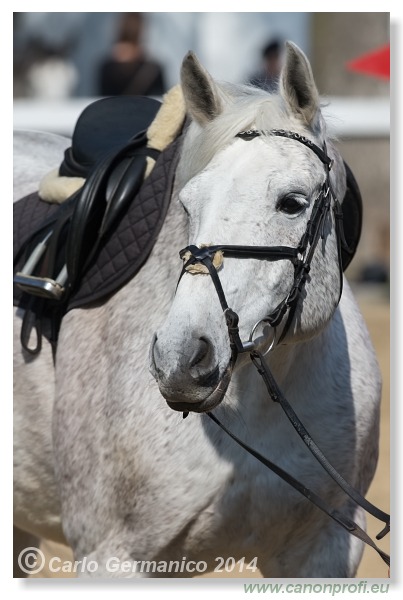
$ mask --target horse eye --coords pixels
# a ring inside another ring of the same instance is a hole
[[[281,210],[280,211],[290,215],[294,215],[302,211],[305,206],[305,203],[301,202],[301,200],[292,195],[288,195],[279,200],[277,204],[277,210]]]

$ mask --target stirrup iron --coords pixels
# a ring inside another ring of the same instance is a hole
[[[32,274],[42,257],[47,247],[48,242],[53,232],[49,232],[46,236],[34,249],[21,271],[17,272],[14,277],[13,281],[22,291],[35,296],[38,296],[53,300],[60,300],[64,294],[66,281],[68,277],[66,264],[64,265],[57,277],[54,279],[47,277],[39,277]]]

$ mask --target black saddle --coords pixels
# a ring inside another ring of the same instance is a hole
[[[84,109],[77,121],[73,134],[71,147],[66,150],[64,158],[58,173],[63,176],[70,176],[87,178],[94,166],[101,163],[106,157],[114,155],[127,145],[130,140],[146,131],[154,119],[161,105],[160,101],[140,96],[121,96],[117,97],[104,98],[94,102]]]
[[[154,119],[161,104],[150,98],[122,96],[102,99],[88,106],[79,117],[73,135],[71,147],[67,149],[59,171],[60,175],[86,178],[84,186],[59,207],[51,211],[51,218],[45,219],[30,241],[30,249],[42,239],[47,240],[42,252],[48,257],[42,260],[48,282],[44,286],[42,280],[29,272],[16,277],[17,284],[28,291],[49,298],[54,294],[60,295],[66,291],[66,285],[70,294],[76,288],[80,275],[89,265],[102,241],[138,192],[143,182],[147,155],[157,160],[159,152],[147,147],[146,130]],[[60,276],[58,260],[61,246],[65,247],[65,270]],[[51,280],[57,281],[58,285],[51,286]],[[34,267],[39,268],[39,262]]]
[[[130,279],[147,259],[162,225],[168,208],[180,137],[162,153],[147,147],[146,131],[158,112],[161,103],[152,99],[137,97],[117,97],[100,100],[87,107],[78,120],[73,136],[71,148],[67,149],[59,171],[61,175],[87,177],[84,186],[59,206],[46,203],[33,195],[14,204],[15,255],[14,302],[37,316],[30,320],[38,324],[44,314],[59,313],[59,323],[52,328],[57,332],[61,315],[71,308],[89,304],[115,291]],[[147,156],[156,160],[155,167],[143,185]],[[33,230],[32,221],[37,224]]]

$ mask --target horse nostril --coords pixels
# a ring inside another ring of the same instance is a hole
[[[201,337],[194,340],[194,345],[195,349],[189,363],[189,373],[194,384],[204,387],[213,387],[217,384],[219,377],[219,367],[217,363],[215,365],[213,345],[206,337]]]
[[[194,339],[194,347],[195,349],[189,363],[189,374],[194,384],[204,387],[213,387],[217,384],[220,374],[220,370],[214,359],[214,348],[212,343],[205,337],[199,337],[198,339]]]
[[[203,366],[201,364],[203,361],[207,366],[209,363],[211,354],[210,349],[211,347],[209,342],[205,337],[200,337],[198,341],[198,345],[191,358],[189,362],[189,367],[191,368],[199,366]]]
[[[161,361],[161,358],[157,342],[158,342],[158,338],[156,334],[154,334],[150,345],[149,356],[149,365],[151,373],[155,379],[162,373],[158,367]]]

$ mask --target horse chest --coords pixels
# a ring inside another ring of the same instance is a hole
[[[213,500],[197,517],[189,528],[183,550],[190,555],[195,555],[202,560],[221,555],[225,557],[232,556],[238,560],[245,556],[248,561],[258,555],[275,561],[278,554],[284,551],[292,540],[305,539],[304,543],[315,535],[318,524],[322,519],[318,518],[317,509],[278,479],[275,475],[266,472],[246,459],[243,468],[237,468],[229,477],[224,491],[216,496]],[[300,473],[304,478],[307,473]]]

